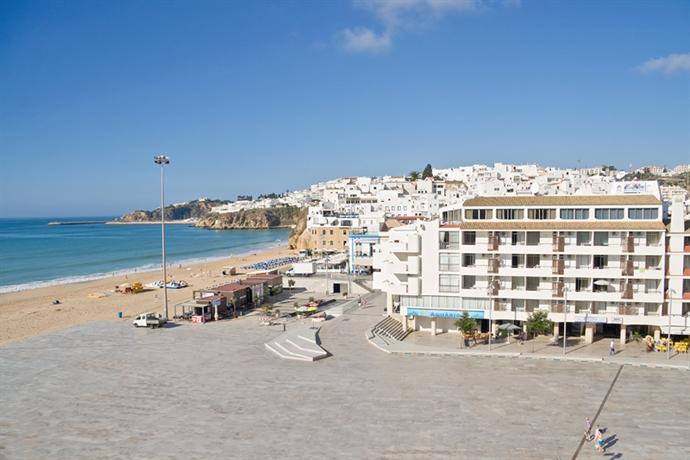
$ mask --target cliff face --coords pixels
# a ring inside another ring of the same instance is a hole
[[[204,201],[193,201],[179,206],[170,205],[165,207],[165,214],[166,220],[184,220],[192,218],[200,218],[209,214],[212,207],[228,203],[228,201],[214,200],[206,200]],[[152,211],[139,210],[126,214],[119,219],[120,222],[137,222],[160,221],[160,208]]]
[[[288,240],[288,247],[291,249],[304,249],[307,247],[303,240],[304,236],[309,234],[306,229],[307,224],[307,220],[308,208],[303,208],[300,212],[296,224],[293,228],[292,232]]]
[[[219,214],[215,213],[209,214],[198,221],[194,226],[198,227],[212,229],[264,229],[278,227],[296,226],[300,220],[300,216],[304,214],[306,226],[306,208],[289,207],[281,208],[250,209],[232,213]]]

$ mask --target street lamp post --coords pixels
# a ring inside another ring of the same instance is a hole
[[[164,297],[164,316],[167,321],[168,317],[167,281],[167,279],[165,245],[165,220],[164,189],[164,166],[170,163],[169,157],[162,155],[158,155],[154,157],[154,163],[160,166],[160,177],[161,217],[161,234],[162,256],[163,281]]]
[[[493,289],[497,280],[490,280],[488,288],[488,293],[490,302],[489,309],[489,343],[488,341],[489,349],[489,353],[492,348],[492,337],[493,333],[492,328],[492,317],[494,298],[493,293]]]
[[[564,327],[563,334],[563,355],[567,354],[566,353],[567,331],[567,294],[568,290],[567,286],[564,286],[563,290],[564,304],[564,324],[563,329]]]
[[[669,289],[670,297],[669,295],[668,309],[667,313],[669,318],[668,328],[667,341],[666,348],[667,346],[667,359],[671,359],[671,348],[670,344],[671,340],[672,315],[672,305],[673,297],[676,293],[675,289]]]

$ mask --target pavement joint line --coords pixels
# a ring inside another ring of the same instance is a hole
[[[620,366],[603,399],[595,415],[591,421],[591,425],[595,425],[597,420],[603,409],[623,369],[624,365],[620,365]],[[578,456],[585,441],[585,437],[583,435],[575,452],[571,460],[576,460]]]

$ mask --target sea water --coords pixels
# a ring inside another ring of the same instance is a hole
[[[82,217],[55,219],[42,218],[20,219],[0,219],[0,293],[22,290],[37,287],[96,279],[127,272],[152,270],[161,268],[161,225],[123,225],[97,224],[48,226],[48,222],[63,221],[108,221],[113,217]],[[273,247],[285,246],[290,229],[248,230],[207,230],[184,224],[170,224],[165,226],[166,240],[166,257],[168,264],[188,263],[250,253]]]

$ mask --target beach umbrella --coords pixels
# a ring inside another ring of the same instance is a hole
[[[507,330],[512,331],[517,330],[521,330],[521,327],[515,325],[511,323],[504,323],[498,326],[498,328],[502,330]]]

